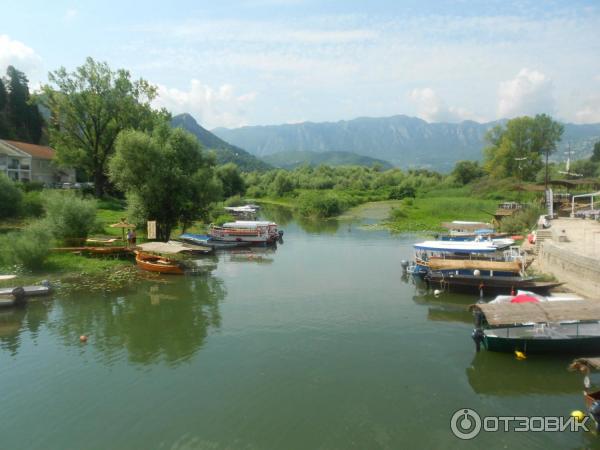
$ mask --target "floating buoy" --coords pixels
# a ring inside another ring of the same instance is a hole
[[[586,416],[585,413],[579,410],[575,410],[570,413],[570,416],[576,418],[576,419],[578,422],[582,422]]]
[[[80,339],[80,342],[87,342],[88,338],[86,335],[81,335],[79,339]]]
[[[476,269],[473,272],[473,274],[474,276],[479,277],[481,273],[480,274],[480,270]]]
[[[434,289],[434,296],[437,297],[441,294],[441,290],[436,289],[435,291]]]
[[[524,360],[526,359],[526,355],[522,352],[517,350],[515,350],[515,356],[517,360]]]

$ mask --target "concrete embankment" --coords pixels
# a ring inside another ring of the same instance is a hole
[[[600,300],[600,223],[591,220],[575,219],[559,219],[552,221],[552,238],[544,241],[540,246],[537,262],[537,267],[543,272],[551,274],[560,281],[566,283],[567,288],[579,294],[595,300]]]

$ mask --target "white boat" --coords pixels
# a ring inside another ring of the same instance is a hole
[[[236,221],[226,223],[219,227],[212,225],[209,229],[209,234],[212,239],[229,242],[273,243],[280,238],[283,233],[279,231],[276,223],[267,221]]]

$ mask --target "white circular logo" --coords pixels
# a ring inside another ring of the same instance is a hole
[[[476,411],[466,408],[468,409],[458,409],[453,415],[451,419],[451,429],[453,434],[460,439],[465,440],[469,440],[475,438],[479,433],[481,429],[482,423],[480,416]]]

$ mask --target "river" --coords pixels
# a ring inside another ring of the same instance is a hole
[[[450,431],[450,418],[457,409],[471,408],[483,416],[568,415],[573,409],[583,409],[582,377],[566,370],[570,358],[532,356],[519,362],[510,354],[476,353],[470,337],[472,326],[466,307],[474,297],[442,294],[438,299],[402,275],[400,261],[411,257],[411,245],[418,237],[364,229],[360,223],[299,222],[283,210],[270,210],[266,214],[280,222],[286,241],[275,250],[258,252],[253,256],[219,253],[213,271],[203,275],[159,278],[113,294],[86,293],[56,294],[48,301],[33,303],[21,310],[0,311],[0,449],[247,449],[562,448],[598,446],[592,433],[482,433],[470,442],[457,439]],[[78,340],[82,333],[90,337],[86,344]]]

